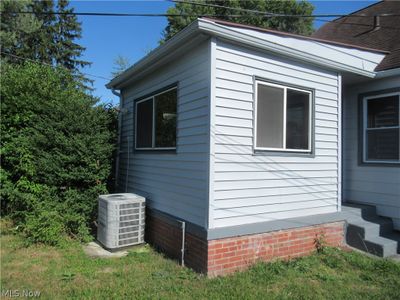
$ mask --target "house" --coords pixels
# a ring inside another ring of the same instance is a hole
[[[379,236],[379,229],[393,226],[400,231],[399,97],[400,93],[400,71],[398,57],[385,62],[392,54],[391,50],[332,39],[302,36],[206,18],[197,20],[106,85],[120,96],[119,157],[117,175],[118,187],[121,192],[135,192],[146,197],[149,209],[147,217],[147,240],[171,256],[179,258],[195,270],[214,276],[245,268],[254,261],[302,256],[314,250],[316,241],[338,246],[344,243],[344,237],[355,241],[355,246],[363,245],[383,256],[396,253],[396,241]],[[374,217],[375,223],[371,223],[361,217],[373,214],[371,207],[347,205],[347,200],[376,205],[377,213],[392,219]],[[398,43],[398,33],[393,39]]]
[[[352,14],[375,16],[370,18],[352,16],[340,18],[334,22],[327,23],[314,33],[313,37],[382,50],[387,52],[384,58],[374,70],[377,75],[373,78],[364,78],[356,83],[350,84],[345,81],[343,87],[343,193],[344,200],[363,204],[374,205],[379,215],[392,218],[396,229],[400,231],[400,189],[399,138],[399,114],[396,110],[399,106],[400,79],[399,75],[400,61],[400,16],[386,17],[378,16],[400,11],[400,3],[395,1],[384,1],[369,6]],[[372,113],[371,109],[375,111],[374,124],[362,124],[363,121],[368,122],[364,115]]]

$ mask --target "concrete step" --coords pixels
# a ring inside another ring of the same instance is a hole
[[[367,205],[363,205],[346,203],[342,205],[342,213],[349,219],[353,219],[351,218],[357,219],[361,217],[375,217],[376,215],[376,208],[373,206]]]
[[[382,236],[385,238],[395,241],[397,244],[397,253],[400,254],[400,232],[398,231],[391,231],[393,232],[385,233]]]
[[[353,230],[357,230],[360,235],[364,238],[374,237],[382,235],[386,233],[391,233],[393,230],[393,224],[392,220],[388,218],[374,217],[369,217],[365,218],[353,219],[348,220],[348,225],[354,227]]]
[[[377,216],[375,207],[366,205],[350,204],[347,203],[342,206],[342,211],[347,221],[346,241],[348,245],[377,256],[385,257],[395,255],[400,252],[400,235],[393,232],[393,223],[391,219]]]
[[[379,236],[364,238],[358,235],[358,233],[348,228],[346,235],[346,240],[349,245],[353,247],[368,253],[382,257],[392,256],[397,254],[398,247],[398,243],[391,239],[386,238]]]

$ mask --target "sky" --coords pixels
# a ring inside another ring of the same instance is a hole
[[[83,72],[111,79],[115,59],[119,55],[129,58],[130,63],[134,63],[144,56],[152,49],[157,47],[163,31],[167,24],[166,17],[111,17],[89,16],[78,16],[79,20],[82,24],[82,38],[77,42],[86,48],[82,59],[92,62],[92,66],[83,68]],[[168,8],[175,4],[168,1],[134,0],[128,1],[112,1],[108,0],[76,1],[71,0],[69,5],[74,8],[76,12],[138,13],[165,13]],[[372,4],[378,1],[330,1],[310,1],[315,7],[314,14],[347,14]],[[90,78],[94,79],[93,88],[93,95],[99,97],[101,102],[106,103],[118,104],[119,99],[104,86],[109,80],[97,78]],[[324,22],[315,22],[313,27],[318,28]]]

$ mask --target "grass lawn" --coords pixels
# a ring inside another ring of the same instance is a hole
[[[80,299],[84,298],[93,299],[225,299],[394,299],[400,299],[400,264],[387,260],[371,258],[355,252],[346,252],[336,249],[325,249],[324,254],[315,254],[311,256],[287,262],[259,263],[247,271],[226,277],[209,279],[186,268],[182,268],[175,262],[165,258],[148,247],[143,247],[129,253],[128,257],[108,259],[95,259],[86,257],[80,244],[71,242],[62,249],[39,245],[26,248],[21,237],[7,234],[1,237],[1,290],[28,290],[41,292],[41,299]]]

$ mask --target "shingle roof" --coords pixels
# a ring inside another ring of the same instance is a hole
[[[360,16],[352,17],[342,17],[324,25],[312,35],[313,37],[328,40],[356,45],[369,48],[384,50],[389,52],[379,65],[376,67],[375,71],[379,71],[396,68],[400,68],[400,1],[381,1],[351,14],[360,15],[365,15],[371,17],[364,17]],[[380,26],[374,29],[374,15],[383,15],[386,14],[398,14],[390,16],[380,16],[379,19]]]
[[[291,37],[305,40],[309,40],[335,45],[345,47],[358,49],[375,52],[388,53],[387,51],[378,48],[368,47],[364,47],[356,44],[346,43],[341,42],[328,39],[318,38],[319,37],[308,36],[292,33],[271,29],[265,28],[228,21],[218,19],[209,17],[202,17],[202,19],[209,20],[217,24],[240,28],[248,29],[261,32],[264,32],[277,35]]]

